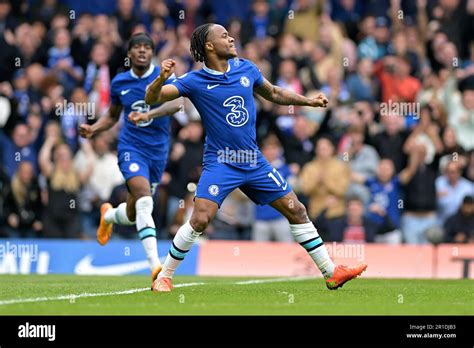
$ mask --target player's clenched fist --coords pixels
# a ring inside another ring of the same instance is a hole
[[[133,123],[136,124],[137,124],[140,122],[148,122],[150,119],[148,114],[146,113],[142,113],[134,111],[132,111],[128,116],[128,120]]]
[[[163,80],[165,80],[169,78],[173,73],[173,70],[176,63],[175,60],[171,59],[167,59],[163,61],[162,61],[161,65],[160,76]]]
[[[79,132],[81,137],[86,138],[91,138],[94,134],[93,129],[92,131],[92,126],[87,124],[81,124],[79,127]]]
[[[328,103],[328,101],[327,97],[323,94],[319,94],[317,97],[313,98],[310,99],[310,103],[309,106],[318,107],[326,107]]]

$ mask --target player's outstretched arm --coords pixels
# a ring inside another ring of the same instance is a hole
[[[259,86],[254,88],[254,92],[264,98],[268,100],[277,104],[284,105],[296,105],[318,107],[326,107],[328,103],[328,99],[323,94],[319,94],[316,98],[309,98],[304,96],[282,88],[274,85],[264,78],[263,84]]]
[[[86,124],[82,124],[79,126],[79,130],[81,137],[86,138],[90,138],[99,133],[107,130],[111,128],[118,120],[122,111],[122,106],[118,105],[112,104],[109,109],[107,114],[104,116],[99,118],[97,122],[92,125]]]
[[[167,102],[157,108],[155,108],[145,113],[136,112],[136,111],[131,112],[128,116],[128,120],[136,124],[140,122],[147,122],[155,118],[171,115],[183,109],[184,107],[184,98],[179,98],[174,100]]]
[[[145,96],[145,102],[150,105],[164,102],[173,100],[179,97],[179,92],[177,88],[172,85],[168,85],[164,86],[164,84],[167,80],[173,73],[173,70],[176,63],[173,59],[165,59],[161,64],[160,74],[151,84],[147,86]]]

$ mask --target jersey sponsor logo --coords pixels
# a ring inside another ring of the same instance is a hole
[[[130,92],[131,89],[126,89],[128,90],[123,90],[121,91],[121,95],[125,95]]]
[[[129,167],[129,170],[132,172],[137,172],[140,168],[138,164],[136,163],[131,163]]]
[[[135,101],[131,106],[131,109],[134,111],[140,112],[141,113],[145,113],[149,111],[150,109],[150,105],[146,104],[144,100],[137,100],[139,101]],[[137,123],[137,126],[141,127],[145,127],[149,125],[153,122],[153,119],[152,119],[148,121],[141,121]]]
[[[214,88],[219,86],[221,84],[209,85],[208,83],[207,88],[209,90],[210,90]]]
[[[244,87],[249,87],[250,85],[250,81],[247,76],[242,76],[240,79],[240,84]]]
[[[217,185],[213,184],[208,187],[208,191],[210,195],[215,196],[217,196],[219,193],[219,187]]]
[[[231,96],[224,101],[223,106],[232,108],[231,110],[226,116],[226,120],[228,124],[234,127],[240,127],[246,124],[249,119],[249,115],[248,111],[244,106],[244,101],[243,97],[239,96]]]

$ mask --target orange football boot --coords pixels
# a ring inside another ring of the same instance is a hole
[[[332,277],[326,279],[326,284],[327,288],[331,290],[335,290],[343,286],[346,282],[351,280],[362,274],[366,269],[368,265],[366,264],[360,264],[360,265],[352,267],[345,266],[341,265],[336,266]]]
[[[171,292],[171,291],[173,287],[171,278],[163,277],[158,277],[153,283],[151,290],[157,292]]]
[[[107,223],[105,220],[105,214],[109,209],[113,208],[111,204],[109,203],[104,203],[101,205],[100,212],[101,214],[99,228],[98,226],[97,233],[97,240],[102,246],[106,244],[109,240],[112,233],[113,224],[111,223]]]
[[[161,264],[156,267],[156,268],[152,270],[152,282],[154,282],[157,278],[162,269],[162,265]]]

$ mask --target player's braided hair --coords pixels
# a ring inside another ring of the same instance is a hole
[[[193,32],[191,37],[190,50],[191,54],[193,58],[196,62],[205,62],[206,58],[205,49],[205,45],[210,28],[214,23],[207,23],[197,27]]]

